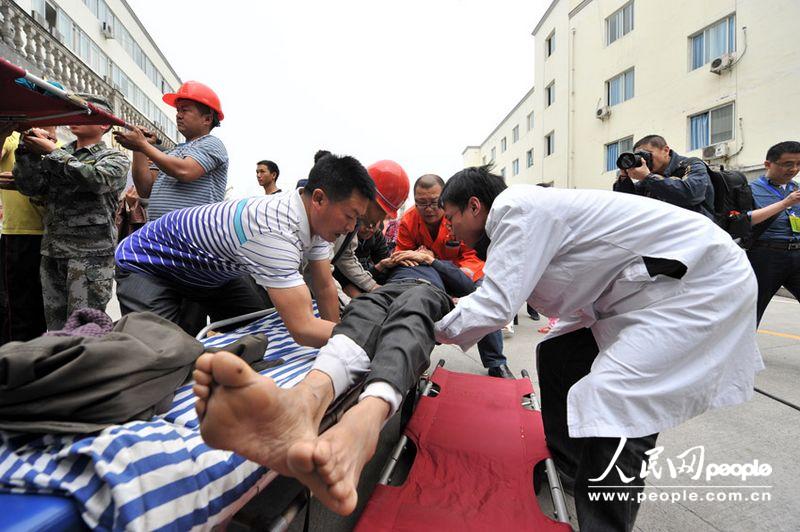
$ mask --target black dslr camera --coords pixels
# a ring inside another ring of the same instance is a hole
[[[653,166],[652,154],[647,151],[638,151],[636,152],[625,152],[619,155],[616,162],[617,167],[621,170],[627,170],[639,167],[643,161],[646,163],[648,168],[652,170]]]

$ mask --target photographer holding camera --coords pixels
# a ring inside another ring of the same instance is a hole
[[[658,135],[647,135],[636,142],[633,148],[633,153],[622,153],[617,160],[617,165],[620,170],[613,187],[614,191],[638,194],[656,199],[700,213],[714,220],[714,189],[705,163],[699,159],[680,156],[668,146],[665,139]]]

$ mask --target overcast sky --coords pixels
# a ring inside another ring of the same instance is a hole
[[[230,158],[229,179],[235,198],[260,193],[255,177],[255,163],[262,158],[276,161],[282,171],[277,185],[285,188],[308,174],[316,149],[325,148],[335,153],[355,155],[364,165],[385,158],[397,160],[413,179],[425,173],[437,173],[446,178],[462,167],[461,153],[466,145],[480,144],[532,85],[534,75],[532,30],[551,0],[505,0],[307,1],[227,2],[200,0],[129,0],[130,4],[182,80],[198,80],[211,86],[221,98],[225,119],[222,126],[213,132],[225,142]]]

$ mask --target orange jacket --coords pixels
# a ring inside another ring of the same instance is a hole
[[[424,246],[431,250],[437,259],[451,261],[460,268],[466,268],[473,272],[472,280],[476,281],[483,276],[484,261],[480,260],[473,249],[467,247],[464,243],[459,241],[458,246],[448,246],[447,242],[453,240],[444,217],[442,218],[440,228],[436,240],[433,240],[425,223],[416,208],[412,208],[402,217],[397,234],[396,250],[415,250],[420,246]]]

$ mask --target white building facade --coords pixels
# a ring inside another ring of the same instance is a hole
[[[553,183],[556,187],[609,188],[615,176],[617,154],[630,149],[635,140],[649,134],[661,134],[676,152],[745,171],[751,177],[761,173],[767,148],[782,140],[797,140],[800,117],[800,59],[792,22],[800,18],[800,3],[796,0],[674,0],[666,3],[653,0],[554,0],[533,32],[535,49],[534,86],[529,92],[534,120],[530,141],[534,154],[532,171],[516,179],[506,174],[508,182]],[[483,158],[497,145],[496,137],[510,136],[518,121],[524,124],[512,111],[481,146],[465,149],[465,166]]]
[[[96,93],[110,100],[117,115],[129,121],[157,130],[168,143],[180,142],[181,138],[175,124],[175,110],[162,101],[161,96],[167,92],[173,92],[182,82],[125,0],[0,0],[0,37],[0,51],[10,60],[40,76],[60,82],[69,90]]]

